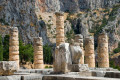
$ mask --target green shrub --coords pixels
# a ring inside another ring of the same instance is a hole
[[[51,66],[49,66],[49,68],[54,68]]]
[[[47,66],[45,66],[45,68],[50,68]]]
[[[120,52],[120,48],[117,48],[112,51],[115,53],[119,53]]]
[[[23,61],[28,62],[32,62],[33,60],[33,48],[31,44],[23,44],[23,43],[20,39],[19,44],[20,59],[21,63],[23,63]]]

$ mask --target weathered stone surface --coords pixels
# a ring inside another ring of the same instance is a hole
[[[95,60],[94,47],[94,38],[91,36],[85,39],[85,64],[88,64],[89,67],[95,67]]]
[[[43,69],[44,68],[43,57],[43,47],[42,38],[40,37],[36,37],[38,38],[34,38],[34,68],[37,69]]]
[[[54,65],[54,72],[61,73],[65,73],[70,71],[70,66],[68,65],[72,64],[71,55],[69,47],[69,43],[64,43],[60,44],[56,49],[55,60],[56,63]]]
[[[17,62],[18,70],[19,68],[19,43],[18,32],[18,28],[16,27],[11,27],[9,31],[10,36],[9,43],[9,61],[16,61]]]
[[[71,44],[70,48],[71,52],[72,56],[71,54],[72,58],[72,64],[79,64],[80,62],[80,60],[83,54],[82,51],[83,50],[79,47],[81,46],[72,46]]]
[[[82,55],[80,56],[80,60],[79,64],[84,64],[84,54],[83,41],[83,35],[79,34],[78,34],[76,35],[75,36],[75,40],[73,45],[76,46],[80,46],[80,47],[82,50]]]
[[[72,70],[73,72],[77,72],[88,71],[89,70],[88,65],[89,64],[72,64],[71,67],[72,65]]]
[[[16,61],[0,61],[0,75],[7,75],[5,76],[10,75],[11,75],[16,71],[18,70],[18,65]]]
[[[108,46],[108,37],[106,33],[101,33],[98,38],[98,60],[97,58],[98,62],[98,67],[103,68],[108,68],[109,66],[109,59]]]

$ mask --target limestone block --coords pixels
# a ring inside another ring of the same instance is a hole
[[[72,65],[72,70],[70,71],[74,72],[78,72],[87,71],[89,70],[88,64],[72,64],[71,67]]]
[[[13,73],[15,72],[18,70],[18,66],[16,61],[0,61],[0,75],[5,75],[6,76],[15,74]]]
[[[19,42],[17,41],[12,41],[8,44],[10,45],[19,46]]]
[[[63,43],[59,45],[56,49],[55,59],[54,68],[54,72],[61,73],[63,73],[70,72],[70,68],[69,65],[72,64],[71,55],[69,47],[69,43]]]
[[[80,60],[83,54],[82,51],[83,50],[79,47],[81,46],[73,46],[71,45],[70,47],[72,55],[72,63],[75,64],[79,64],[80,62]]]
[[[10,46],[9,49],[11,51],[19,51],[19,46]]]

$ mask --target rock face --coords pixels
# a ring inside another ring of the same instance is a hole
[[[4,76],[13,75],[14,72],[18,70],[17,62],[15,61],[1,61],[0,64],[0,75],[6,75]]]
[[[53,11],[57,11],[72,12],[77,12],[81,10],[90,9],[95,9],[108,7],[112,7],[114,4],[119,3],[119,0],[38,0],[40,4],[39,3],[39,7],[40,7],[42,11],[48,11],[49,12]]]

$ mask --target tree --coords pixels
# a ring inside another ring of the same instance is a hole
[[[3,46],[3,51],[4,55],[3,53],[3,59],[4,61],[8,61],[9,59],[9,35],[7,35],[4,37]]]
[[[43,53],[44,59],[44,63],[50,64],[53,63],[52,51],[51,47],[47,44],[43,46]]]
[[[23,43],[20,39],[19,44],[19,48],[20,56],[20,60],[23,64],[23,61],[27,62],[30,61],[28,62],[33,62],[33,48],[31,44],[25,44],[27,45],[23,44]]]
[[[0,61],[3,61],[3,49],[2,38],[0,34],[0,36]]]

